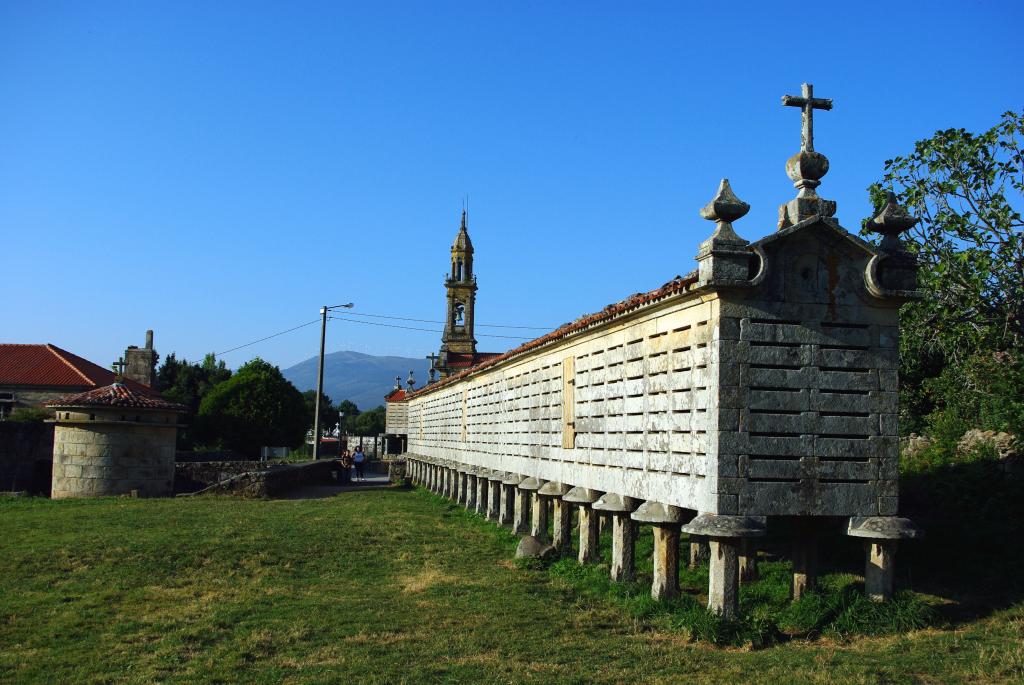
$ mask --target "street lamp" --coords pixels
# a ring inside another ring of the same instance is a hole
[[[318,373],[317,393],[315,403],[314,430],[314,460],[320,459],[320,405],[322,393],[323,379],[324,355],[327,315],[330,310],[342,308],[353,308],[353,303],[341,304],[343,305],[323,306],[320,310],[322,321]]]

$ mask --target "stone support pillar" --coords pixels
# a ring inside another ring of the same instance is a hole
[[[475,509],[476,499],[476,474],[474,470],[469,470],[466,475],[466,484],[465,507],[467,511],[472,511]]]
[[[577,504],[579,509],[579,549],[577,558],[580,564],[595,563],[600,562],[599,535],[599,524],[600,514],[592,509],[592,504],[599,499],[602,493],[584,488],[577,487],[572,489],[563,496],[563,501],[572,504]]]
[[[793,567],[793,573],[791,591],[791,597],[793,601],[797,601],[816,589],[818,572],[818,532],[813,521],[799,522],[796,529],[792,555]]]
[[[708,562],[710,558],[710,551],[707,539],[703,536],[691,534],[689,535],[688,556],[689,556],[688,563],[690,569],[695,569],[702,563]]]
[[[612,518],[612,561],[610,573],[613,581],[620,582],[632,580],[635,574],[635,551],[636,527],[630,516],[640,503],[635,499],[610,493],[606,493],[592,505],[594,510],[608,513]]]
[[[548,521],[546,504],[537,493],[546,481],[531,477],[526,479],[519,484],[519,489],[528,493],[530,497],[531,522],[529,534],[539,541],[548,542]]]
[[[923,532],[910,519],[894,517],[851,517],[848,522],[847,535],[864,539],[866,556],[865,575],[865,594],[871,600],[880,602],[890,600],[894,594],[895,557],[897,546],[900,540],[913,540],[923,538]]]
[[[663,600],[676,597],[680,594],[679,577],[679,549],[680,527],[684,518],[683,510],[677,507],[648,500],[632,513],[631,517],[634,522],[652,524],[654,533],[653,572],[651,595],[656,600]]]
[[[476,489],[475,512],[481,515],[486,515],[487,501],[488,479],[483,470],[476,475]]]
[[[501,481],[501,496],[499,516],[499,521],[500,525],[508,527],[513,527],[514,522],[515,502],[518,485],[523,479],[516,474],[505,474],[505,478]]]
[[[531,515],[531,505],[532,491],[521,487],[523,483],[530,479],[523,479],[516,487],[513,520],[513,534],[524,535],[529,534]]]
[[[561,498],[572,488],[561,483],[552,481],[544,484],[538,491],[538,495],[546,508],[550,501],[553,517],[553,527],[552,544],[559,556],[569,556],[572,551],[572,505]]]
[[[758,562],[757,558],[758,548],[757,544],[754,539],[748,538],[741,539],[739,563],[739,574],[741,583],[749,583],[758,580],[759,576]]]
[[[498,522],[500,518],[501,492],[501,484],[504,474],[496,472],[490,472],[488,475],[488,485],[487,516],[487,520]]]
[[[765,517],[736,516],[707,514],[702,514],[681,528],[689,534],[705,536],[708,540],[710,553],[708,603],[708,608],[726,619],[736,619],[739,614],[739,550],[742,538],[762,537],[766,531]]]

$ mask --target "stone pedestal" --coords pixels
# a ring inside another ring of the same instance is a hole
[[[501,483],[504,475],[496,472],[492,472],[488,474],[488,494],[486,515],[488,520],[498,522],[500,517]]]
[[[514,521],[515,502],[518,485],[523,479],[516,474],[506,474],[501,483],[501,497],[499,513],[499,522],[501,526],[513,527]]]
[[[797,526],[792,555],[793,567],[793,573],[791,591],[791,597],[793,601],[799,600],[817,588],[818,564],[818,532],[811,522]]]
[[[475,512],[481,515],[486,515],[487,503],[488,480],[484,472],[479,472],[476,477],[476,487]]]
[[[553,527],[552,544],[558,556],[569,556],[572,551],[572,505],[561,498],[572,488],[564,484],[552,481],[544,484],[538,491],[538,496],[542,497],[545,505],[550,504],[553,516]]]
[[[923,532],[910,519],[895,517],[851,517],[848,522],[847,535],[864,539],[866,556],[865,577],[865,595],[873,601],[887,601],[891,599],[894,591],[895,557],[897,546],[900,540],[910,540],[923,538]]]
[[[708,514],[702,514],[681,528],[690,535],[701,535],[708,539],[710,552],[708,608],[726,619],[733,619],[739,616],[739,550],[741,539],[764,536],[766,526],[764,517],[731,516]]]
[[[695,569],[702,563],[708,562],[710,558],[710,551],[707,539],[702,536],[690,534],[689,536],[688,555],[688,564],[690,569]]]
[[[465,481],[466,473],[464,469],[460,467],[456,470],[455,477],[455,493],[454,501],[460,505],[464,505],[465,501]]]
[[[637,508],[639,502],[631,498],[609,493],[604,495],[593,504],[593,510],[605,512],[612,517],[612,562],[610,574],[613,581],[620,582],[632,580],[635,574],[635,550],[636,526],[630,518],[631,513]]]
[[[521,488],[517,486],[515,492],[515,497],[513,519],[513,533],[519,535],[527,535],[530,531],[531,505],[532,492]]]
[[[631,516],[633,522],[651,524],[654,532],[653,573],[651,594],[654,599],[661,600],[677,597],[680,592],[678,575],[679,569],[679,549],[680,527],[683,520],[683,510],[677,507],[647,500]]]
[[[758,561],[757,557],[758,551],[758,546],[754,539],[745,538],[741,540],[740,548],[739,567],[739,578],[741,583],[747,583],[756,581],[759,577]]]
[[[476,496],[477,492],[476,481],[476,472],[473,470],[469,470],[466,475],[466,484],[465,507],[467,511],[474,511],[476,504]]]
[[[600,561],[599,537],[600,529],[599,524],[600,514],[592,509],[592,504],[598,500],[602,493],[584,488],[577,487],[572,489],[563,496],[563,501],[572,504],[578,504],[579,520],[579,543],[578,560],[580,564],[595,563]]]
[[[529,534],[541,541],[548,542],[548,515],[546,504],[537,492],[547,482],[530,476],[519,484],[519,490],[529,493],[531,520]]]

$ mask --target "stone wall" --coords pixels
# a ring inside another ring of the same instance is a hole
[[[343,475],[337,460],[322,460],[298,464],[281,464],[259,470],[246,472],[232,477],[204,490],[201,494],[230,494],[246,497],[272,497],[281,495],[293,489],[307,485],[330,484],[345,480],[346,471]]]
[[[50,486],[54,431],[53,426],[39,422],[18,422],[0,421],[0,491],[27,491],[40,494],[49,494]]]
[[[199,491],[220,482],[241,474],[263,470],[283,464],[284,462],[268,462],[248,460],[236,461],[199,461],[179,462],[175,463],[174,488],[174,493],[186,493]]]
[[[136,489],[141,496],[165,496],[173,493],[176,428],[141,424],[98,423],[94,425],[69,424],[56,426],[53,462],[52,498],[101,496],[127,494]]]

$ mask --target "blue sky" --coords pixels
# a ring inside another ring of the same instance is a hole
[[[477,251],[478,323],[553,327],[693,269],[697,245],[713,228],[697,214],[725,176],[752,210],[735,228],[751,241],[774,230],[778,206],[795,194],[783,164],[799,148],[800,113],[779,103],[807,80],[836,107],[815,117],[816,148],[832,161],[819,194],[838,201],[840,222],[854,231],[869,210],[865,187],[880,176],[883,162],[940,128],[985,129],[1022,103],[1021,2],[614,3],[72,2],[0,2],[0,226],[4,290],[0,305],[0,342],[51,342],[106,365],[153,327],[158,351],[195,359],[316,319],[320,305],[352,301],[360,313],[440,320],[444,314],[443,279],[464,196],[469,196],[471,235]],[[326,349],[417,356],[437,350],[440,334],[331,321]],[[258,355],[284,367],[316,354],[320,333],[315,325],[223,356],[232,367]],[[518,341],[478,336],[481,350],[504,350]],[[477,333],[529,335],[529,331],[480,328]]]

